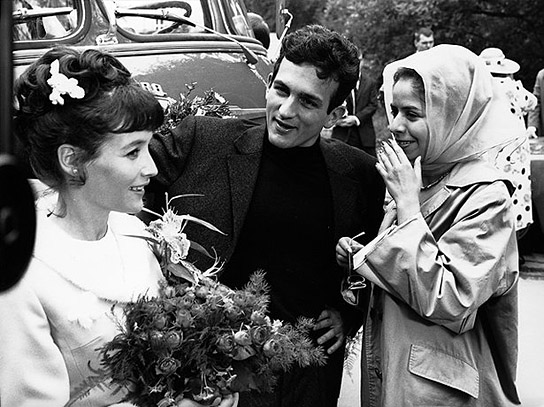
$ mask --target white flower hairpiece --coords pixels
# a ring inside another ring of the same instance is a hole
[[[64,100],[62,95],[67,94],[72,98],[77,99],[82,99],[85,95],[85,90],[78,85],[78,80],[74,78],[69,78],[59,72],[59,62],[58,59],[51,63],[50,69],[51,77],[46,82],[52,87],[52,91],[49,97],[53,105],[59,104],[64,106]]]

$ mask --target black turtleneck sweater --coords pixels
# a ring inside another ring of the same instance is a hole
[[[333,271],[335,267],[333,229],[333,211],[330,184],[324,159],[318,141],[313,146],[282,149],[273,146],[265,136],[262,161],[251,203],[235,250],[222,275],[221,281],[231,287],[240,288],[247,282],[251,272],[261,269],[265,271],[267,280],[271,287],[271,316],[293,322],[298,316],[318,317],[326,304],[334,305],[333,297],[338,295],[339,284]]]

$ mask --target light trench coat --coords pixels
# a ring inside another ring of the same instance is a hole
[[[357,271],[375,283],[365,330],[362,361],[362,405],[366,407],[379,406],[507,406],[519,404],[515,383],[518,344],[517,339],[518,316],[517,307],[518,252],[508,182],[500,180],[501,175],[480,160],[455,165],[449,176],[432,188],[421,193],[421,213],[401,225],[395,225],[394,201],[389,207],[382,225],[383,233],[366,247],[366,256]],[[361,263],[360,255],[355,264]]]

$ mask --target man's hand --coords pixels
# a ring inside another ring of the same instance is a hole
[[[235,394],[230,394],[220,398],[219,397],[213,402],[212,407],[237,407],[239,397],[239,393],[233,393]],[[196,402],[192,400],[183,398],[177,402],[177,407],[204,407],[204,405]]]
[[[343,344],[345,337],[343,326],[343,322],[339,311],[330,308],[323,311],[320,315],[314,328],[314,330],[327,329],[325,333],[317,339],[318,344],[322,345],[331,340],[336,339],[336,341],[326,350],[328,354],[331,354],[340,348]]]
[[[344,127],[358,126],[359,125],[359,121],[356,115],[348,115],[343,117],[336,122],[335,126]]]

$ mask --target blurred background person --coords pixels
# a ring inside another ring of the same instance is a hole
[[[414,45],[416,49],[416,52],[424,51],[434,47],[434,32],[430,28],[426,27],[422,27],[414,32]]]
[[[525,123],[526,115],[536,107],[537,99],[533,94],[524,88],[522,82],[514,79],[514,74],[519,71],[520,65],[516,62],[505,57],[502,50],[495,47],[483,49],[479,55],[485,62],[493,77],[493,81],[497,97],[504,98],[511,108],[508,114],[513,115],[515,120],[510,121],[511,125],[510,132],[517,138],[512,142],[489,151],[487,155],[496,168],[504,172],[516,188],[512,198],[517,231],[520,238],[525,232],[527,227],[533,223],[531,186],[531,170],[529,136]]]
[[[544,136],[544,69],[542,69],[537,74],[533,90],[533,93],[536,98],[536,105],[534,109],[528,113],[528,129],[531,137],[540,137]]]
[[[332,130],[332,137],[362,150],[375,157],[376,136],[372,118],[378,107],[378,94],[376,81],[371,77],[365,68],[364,58],[362,54],[359,54],[360,66],[359,78],[356,87],[350,93],[345,102],[346,114],[338,121]]]

